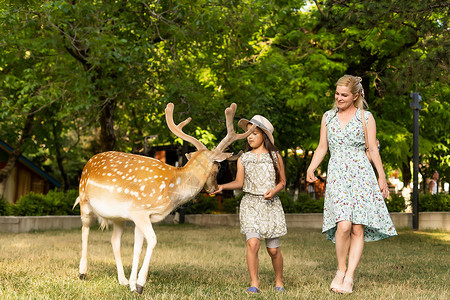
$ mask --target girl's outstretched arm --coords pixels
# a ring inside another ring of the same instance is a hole
[[[245,170],[244,166],[242,164],[241,158],[239,158],[237,162],[237,171],[235,180],[231,182],[222,185],[218,185],[218,189],[210,195],[216,194],[222,192],[222,190],[231,190],[238,189],[242,188],[244,182]]]
[[[308,182],[313,182],[317,180],[317,178],[314,174],[314,173],[316,169],[320,164],[324,158],[328,150],[327,132],[326,128],[325,117],[325,113],[322,118],[321,124],[320,135],[319,145],[318,146],[314,152],[314,154],[310,164],[307,170],[307,178],[306,178]]]

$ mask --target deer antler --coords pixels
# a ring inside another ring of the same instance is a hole
[[[249,135],[253,132],[257,125],[253,124],[251,128],[245,132],[241,134],[236,134],[233,124],[233,120],[235,113],[237,105],[233,102],[225,111],[226,118],[227,134],[225,137],[219,144],[214,151],[215,152],[223,152],[226,148],[227,147],[235,141],[238,140],[246,138]]]
[[[185,120],[177,125],[174,123],[173,116],[174,104],[172,103],[168,103],[165,110],[166,121],[169,128],[174,134],[185,141],[190,143],[192,144],[199,150],[207,149],[205,145],[195,138],[189,135],[188,135],[182,131],[182,128],[191,121],[192,118],[190,117]]]

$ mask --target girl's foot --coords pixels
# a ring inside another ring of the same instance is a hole
[[[344,281],[345,273],[341,271],[338,270],[336,273],[335,277],[332,282],[330,286],[330,290],[333,292],[337,292],[340,291]]]
[[[252,294],[260,293],[260,290],[258,288],[254,287],[249,287],[246,291],[247,293]]]
[[[347,294],[352,293],[353,283],[353,278],[348,276],[345,276],[343,283],[340,289],[339,290],[340,293]]]
[[[276,287],[275,290],[275,292],[285,292],[285,289],[282,287]]]

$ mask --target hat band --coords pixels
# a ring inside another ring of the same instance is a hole
[[[248,122],[258,125],[257,126],[262,128],[270,132],[271,132],[264,124],[254,119],[252,119]]]

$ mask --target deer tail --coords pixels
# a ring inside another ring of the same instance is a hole
[[[77,197],[77,198],[73,206],[72,210],[74,210],[74,209],[80,202],[80,197]]]

